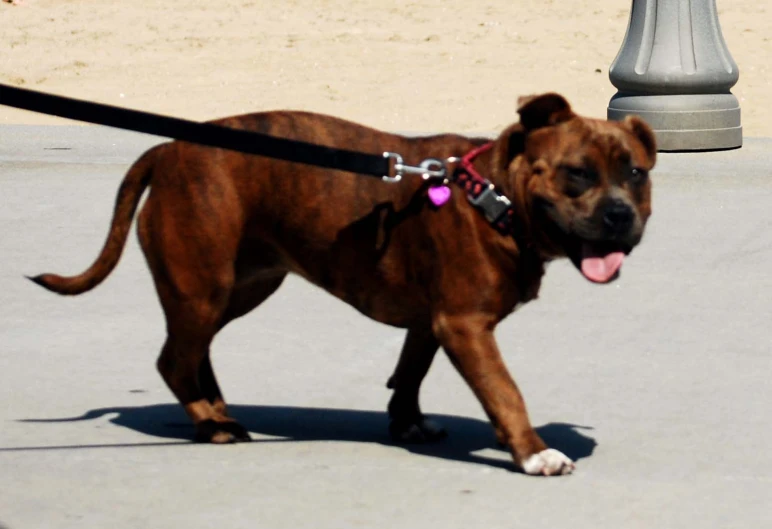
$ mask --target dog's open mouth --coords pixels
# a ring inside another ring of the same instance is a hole
[[[582,241],[576,255],[571,259],[577,267],[586,278],[591,281],[597,283],[607,283],[618,277],[623,261],[630,250],[622,245],[617,243]]]

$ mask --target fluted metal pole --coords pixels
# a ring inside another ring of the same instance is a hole
[[[729,90],[738,81],[739,71],[724,41],[719,23],[715,0],[633,0],[629,24],[622,46],[609,71],[610,80],[618,90],[609,103],[607,114],[609,119],[619,120],[630,114],[638,114],[651,125],[657,136],[659,151],[717,150],[740,147],[743,143],[739,101]]]

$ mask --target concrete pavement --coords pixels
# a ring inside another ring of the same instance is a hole
[[[422,447],[393,446],[386,437],[386,382],[396,360],[404,332],[373,323],[338,301],[298,279],[288,281],[270,301],[223,332],[213,346],[215,367],[235,416],[253,432],[255,443],[222,447],[190,444],[192,429],[153,367],[164,333],[161,313],[134,234],[117,269],[101,288],[78,298],[59,298],[23,279],[23,274],[81,272],[97,254],[105,235],[117,187],[130,162],[158,138],[104,128],[0,126],[0,197],[0,522],[10,529],[57,528],[346,528],[698,528],[765,527],[772,524],[772,453],[769,449],[772,358],[772,139],[750,138],[741,150],[696,154],[662,154],[654,174],[654,212],[644,242],[625,263],[621,279],[607,287],[588,284],[566,261],[550,265],[540,297],[501,324],[497,336],[511,370],[526,396],[533,421],[550,444],[578,460],[575,475],[544,480],[512,472],[508,455],[497,448],[480,406],[444,357],[439,355],[423,387],[422,408],[447,426],[451,437],[442,444]]]

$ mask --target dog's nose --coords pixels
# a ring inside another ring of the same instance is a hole
[[[620,234],[625,233],[631,229],[634,221],[634,214],[631,208],[626,204],[619,200],[612,200],[605,206],[603,214],[603,222],[608,230],[615,234]]]

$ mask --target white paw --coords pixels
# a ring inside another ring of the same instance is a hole
[[[531,456],[523,462],[522,466],[525,473],[531,475],[543,475],[547,476],[556,475],[563,475],[572,473],[575,468],[573,461],[559,451],[554,449],[546,449],[539,453]]]

